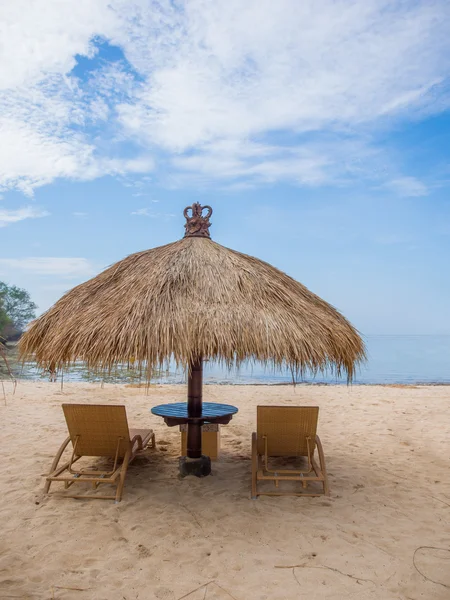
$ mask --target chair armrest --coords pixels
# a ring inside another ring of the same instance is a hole
[[[131,444],[131,448],[133,448],[136,442],[138,443],[138,448],[136,449],[141,450],[143,447],[143,441],[141,435],[138,434],[133,437],[130,443]]]

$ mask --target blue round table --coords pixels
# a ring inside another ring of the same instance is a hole
[[[189,423],[196,423],[202,425],[205,423],[220,424],[228,424],[234,414],[238,413],[238,408],[232,405],[206,402],[202,403],[202,412],[200,416],[196,417],[188,417],[188,407],[187,403],[179,402],[181,403],[172,403],[159,405],[151,409],[152,413],[163,418],[168,426],[174,426]]]

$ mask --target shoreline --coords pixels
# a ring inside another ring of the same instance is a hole
[[[404,383],[402,382],[378,383],[370,382],[300,382],[266,382],[241,382],[235,383],[231,382],[209,381],[211,382],[203,381],[203,386],[236,387],[284,387],[288,388],[305,387],[340,387],[338,388],[373,387],[408,388],[441,387],[450,387],[450,382],[440,382],[436,381],[426,382],[421,381]],[[187,382],[159,381],[155,381],[135,383],[128,383],[124,381],[111,382],[99,380],[89,381],[65,379],[52,382],[45,378],[36,379],[15,377],[13,379],[9,378],[0,378],[0,382],[4,384],[9,383],[31,383],[38,384],[47,383],[62,386],[69,385],[118,386],[122,386],[130,388],[143,389],[156,386],[171,386],[182,387],[187,385]]]

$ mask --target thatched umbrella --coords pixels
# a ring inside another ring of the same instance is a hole
[[[216,360],[231,368],[245,361],[260,361],[278,368],[290,368],[295,376],[307,370],[317,371],[331,368],[337,375],[345,373],[351,381],[358,363],[364,358],[364,345],[358,333],[338,311],[292,278],[265,262],[222,246],[212,241],[209,232],[211,208],[195,204],[183,211],[187,221],[185,238],[170,244],[130,255],[92,279],[72,289],[31,325],[20,341],[20,351],[23,359],[33,358],[44,368],[66,368],[81,358],[90,367],[106,370],[133,357],[137,366],[145,370],[149,379],[153,370],[172,360],[188,369],[188,414],[198,420],[188,424],[188,458],[201,456],[201,428],[197,417],[201,414],[202,360]]]

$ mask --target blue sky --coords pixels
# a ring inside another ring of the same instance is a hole
[[[448,260],[450,256],[450,6],[447,1],[409,2],[319,2],[231,0],[214,2],[88,1],[14,1],[1,7],[2,37],[0,80],[0,279],[27,288],[43,312],[66,291],[130,253],[173,241],[183,235],[182,209],[196,200],[214,206],[212,236],[217,242],[263,259],[282,269],[341,310],[364,333],[450,333]]]

